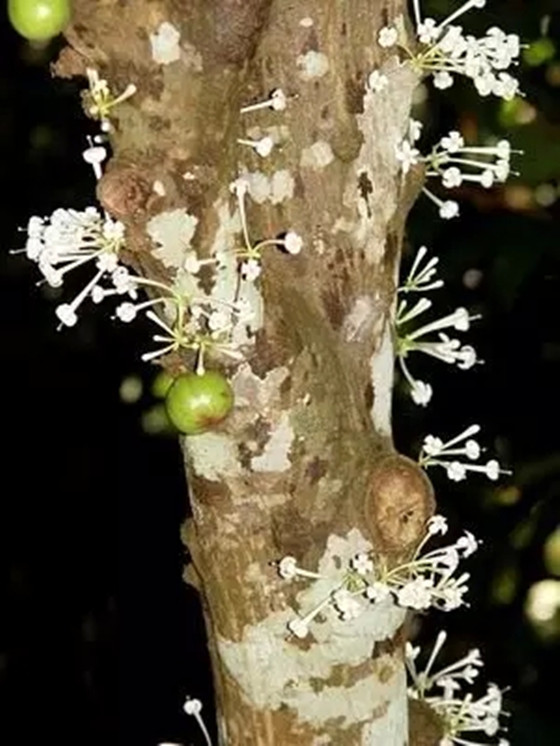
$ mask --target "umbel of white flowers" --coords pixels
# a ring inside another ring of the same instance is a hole
[[[520,53],[520,41],[518,35],[506,33],[498,27],[491,27],[481,39],[464,33],[462,27],[453,23],[471,8],[483,8],[486,0],[468,0],[442,21],[422,17],[419,0],[413,0],[415,28],[419,46],[413,50],[408,48],[406,38],[402,38],[396,26],[386,26],[379,32],[378,41],[381,47],[390,48],[397,45],[406,55],[410,64],[416,69],[432,76],[434,85],[437,89],[446,89],[453,85],[455,76],[463,76],[472,80],[480,96],[494,95],[507,100],[513,99],[519,90],[518,81],[506,71],[518,60]]]
[[[445,332],[450,329],[461,332],[469,330],[470,322],[481,317],[472,315],[464,308],[458,308],[452,313],[405,332],[411,322],[431,308],[433,302],[423,296],[409,308],[407,299],[403,298],[398,305],[395,317],[395,349],[401,370],[409,385],[411,398],[418,405],[426,406],[432,398],[433,391],[430,384],[414,378],[406,362],[406,358],[413,352],[420,352],[446,363],[454,365],[463,370],[467,370],[479,362],[474,348],[469,345],[462,345],[458,339],[450,338]],[[420,247],[408,275],[397,291],[402,294],[419,293],[440,288],[444,283],[436,278],[438,260],[435,256],[422,265],[427,253],[426,247]],[[426,336],[438,333],[436,338]]]
[[[311,625],[319,614],[330,609],[342,620],[349,621],[357,618],[373,604],[392,603],[411,609],[426,610],[431,607],[445,611],[450,611],[464,604],[463,597],[467,590],[468,572],[455,577],[460,560],[469,556],[477,549],[478,543],[473,534],[467,531],[452,544],[424,553],[425,546],[435,535],[448,533],[447,521],[443,516],[435,515],[427,523],[426,533],[412,558],[405,563],[389,568],[384,559],[371,553],[360,553],[353,557],[344,570],[330,577],[299,567],[295,557],[287,556],[277,562],[278,573],[283,579],[292,580],[300,578],[310,581],[317,580],[332,580],[332,589],[314,608],[290,621],[287,626],[294,636],[305,638],[311,631]]]
[[[438,635],[425,667],[420,670],[417,664],[421,649],[406,642],[406,664],[411,683],[408,691],[410,697],[425,702],[438,714],[443,731],[443,737],[439,742],[439,746],[487,746],[490,742],[486,739],[495,737],[502,728],[498,719],[504,712],[502,708],[502,691],[494,684],[489,684],[485,694],[477,699],[469,692],[461,692],[468,685],[472,685],[483,665],[479,651],[474,649],[461,659],[434,672],[433,668],[435,661],[448,635],[442,630]],[[509,746],[509,742],[502,738],[497,741],[491,741],[497,746]],[[472,734],[477,732],[487,737],[483,742],[478,739],[472,740]]]
[[[510,161],[512,153],[522,153],[512,150],[510,143],[505,139],[491,145],[467,145],[459,132],[453,129],[437,143],[429,154],[423,156],[416,145],[421,136],[422,125],[418,120],[410,119],[407,136],[395,146],[395,155],[401,166],[403,174],[406,175],[414,165],[421,163],[425,165],[425,176],[429,178],[440,178],[442,186],[447,189],[457,188],[466,183],[476,183],[488,189],[495,185],[506,181],[511,172]],[[424,186],[422,191],[438,207],[440,215],[444,220],[459,216],[459,205],[453,200],[443,200],[436,196],[431,190]]]
[[[479,433],[481,429],[479,425],[471,425],[455,437],[445,442],[438,437],[427,435],[424,440],[418,460],[421,467],[426,468],[438,466],[444,469],[449,479],[453,481],[463,481],[469,473],[482,473],[495,482],[501,474],[511,474],[512,472],[500,468],[499,462],[495,459],[490,459],[484,465],[472,463],[479,459],[482,450],[479,443],[471,437]]]

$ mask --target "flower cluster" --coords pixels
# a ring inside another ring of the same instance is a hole
[[[89,89],[85,94],[87,112],[95,119],[100,120],[101,130],[108,133],[111,129],[111,124],[109,116],[113,108],[135,94],[137,90],[136,86],[131,82],[121,94],[116,96],[111,93],[109,86],[106,80],[100,77],[97,71],[92,68],[87,68],[86,72],[88,80]]]
[[[514,34],[507,34],[498,27],[489,28],[483,37],[477,38],[464,32],[460,25],[453,25],[456,20],[470,9],[484,7],[487,0],[468,0],[440,23],[432,18],[422,18],[419,0],[413,0],[415,26],[419,47],[415,52],[408,48],[405,41],[399,42],[399,31],[393,26],[383,27],[378,36],[378,43],[383,47],[391,47],[398,44],[408,56],[414,68],[433,77],[434,86],[441,90],[451,87],[454,83],[454,76],[463,76],[472,80],[480,96],[494,95],[506,100],[512,100],[519,92],[519,83],[507,70],[518,61],[521,47],[519,37]]]
[[[283,235],[272,239],[266,239],[253,243],[250,238],[245,206],[245,198],[249,188],[246,178],[240,177],[230,184],[230,189],[236,198],[243,237],[244,247],[236,249],[232,252],[223,252],[209,258],[199,259],[194,252],[188,253],[184,266],[187,271],[196,276],[204,266],[215,266],[219,268],[226,266],[228,253],[232,255],[238,262],[239,273],[242,279],[248,282],[253,282],[260,276],[262,269],[261,262],[263,251],[268,247],[277,247],[292,255],[300,254],[303,244],[301,236],[291,229]]]
[[[116,309],[116,317],[125,323],[129,323],[135,319],[139,312],[145,312],[145,316],[158,327],[158,333],[153,336],[153,341],[160,345],[157,349],[143,354],[141,359],[146,362],[152,361],[165,355],[182,350],[196,352],[196,369],[198,373],[204,372],[204,357],[207,352],[224,355],[236,360],[243,359],[241,354],[231,342],[231,333],[235,324],[250,321],[252,313],[245,300],[240,299],[229,302],[206,295],[188,297],[173,287],[160,282],[150,280],[131,274],[127,271],[126,277],[122,277],[121,282],[133,290],[143,288],[155,293],[155,297],[135,303],[128,301],[122,302]],[[152,310],[156,306],[164,307],[167,321]]]
[[[443,730],[443,737],[439,742],[439,746],[485,746],[489,741],[470,740],[470,733],[479,732],[489,738],[495,737],[500,729],[499,717],[504,713],[502,707],[502,691],[494,684],[489,684],[485,694],[476,700],[471,693],[461,693],[465,686],[473,684],[483,664],[479,651],[474,648],[463,658],[433,673],[433,665],[448,636],[442,630],[437,638],[425,668],[421,671],[417,666],[420,649],[406,643],[406,664],[411,682],[408,692],[410,697],[426,702],[437,714]],[[498,746],[509,746],[509,742],[502,738],[493,742]],[[433,693],[434,689],[441,689],[441,693]]]
[[[73,326],[77,323],[77,311],[89,295],[95,298],[103,278],[111,277],[117,269],[119,255],[124,246],[124,225],[101,213],[94,207],[89,207],[82,211],[60,208],[54,211],[50,217],[31,216],[28,223],[25,253],[29,259],[36,262],[47,283],[52,287],[61,287],[69,272],[91,262],[97,268],[94,276],[70,303],[59,304],[55,312],[62,325]]]
[[[501,140],[496,145],[480,146],[466,145],[463,136],[456,130],[451,131],[436,144],[428,155],[422,155],[416,144],[421,134],[421,123],[411,119],[407,136],[395,146],[395,155],[401,166],[403,174],[407,174],[414,165],[423,164],[425,168],[425,176],[439,178],[444,188],[451,189],[459,187],[465,183],[475,183],[489,189],[495,184],[505,182],[510,174],[510,159],[513,151],[508,140]],[[458,216],[459,212],[458,204],[451,200],[442,200],[424,186],[423,191],[439,209],[440,218],[448,219]]]
[[[423,468],[438,466],[444,468],[449,479],[453,481],[463,481],[469,472],[482,473],[495,482],[501,474],[510,474],[511,472],[501,469],[498,460],[490,459],[484,465],[472,463],[480,458],[481,448],[478,442],[471,437],[480,432],[480,425],[472,425],[455,437],[444,443],[440,438],[431,435],[425,436],[418,461]],[[467,458],[467,462],[459,460],[460,457]]]
[[[455,365],[462,370],[470,369],[477,361],[477,354],[471,345],[462,345],[458,339],[451,338],[443,331],[451,329],[461,332],[468,331],[471,321],[478,319],[479,315],[470,315],[465,308],[459,307],[452,313],[408,331],[404,330],[411,322],[432,307],[432,302],[428,298],[422,297],[409,309],[407,299],[402,299],[398,306],[395,319],[396,353],[402,371],[410,387],[411,397],[416,404],[426,406],[431,399],[433,393],[431,385],[413,377],[404,359],[412,352],[421,352],[449,364]],[[437,280],[431,281],[436,271],[437,259],[432,258],[422,267],[422,263],[427,254],[427,247],[420,247],[409,274],[399,292],[407,293],[413,291],[421,292],[441,287],[442,283]],[[437,339],[425,337],[437,333]]]
[[[353,558],[341,576],[333,580],[336,584],[320,603],[303,616],[299,616],[288,623],[288,630],[297,637],[304,638],[309,634],[311,622],[322,612],[331,607],[342,620],[352,620],[361,615],[368,607],[368,602],[375,604],[390,600],[399,606],[419,610],[426,610],[433,607],[447,612],[462,605],[467,589],[468,573],[454,576],[461,559],[470,556],[477,548],[478,542],[468,530],[455,543],[424,553],[424,548],[428,541],[438,534],[444,535],[447,531],[447,523],[444,517],[437,515],[428,520],[425,536],[411,559],[390,569],[382,558],[377,558],[367,553],[360,553]],[[287,555],[277,563],[279,575],[285,579],[301,578],[323,580],[324,576],[299,567],[295,558]]]

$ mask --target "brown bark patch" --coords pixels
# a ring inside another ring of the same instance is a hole
[[[443,735],[443,730],[441,721],[433,709],[424,702],[417,700],[409,699],[409,746],[438,746]]]

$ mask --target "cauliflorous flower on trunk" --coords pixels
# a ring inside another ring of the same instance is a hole
[[[501,469],[497,460],[493,459],[488,460],[485,465],[472,463],[479,459],[482,450],[478,442],[471,437],[480,432],[480,425],[471,425],[457,436],[444,443],[440,438],[430,435],[426,436],[418,459],[420,466],[426,468],[436,466],[442,467],[446,471],[448,478],[454,481],[460,481],[466,478],[469,473],[482,473],[495,482],[501,474],[512,474],[507,470]],[[469,461],[464,461],[465,457]]]
[[[507,70],[518,61],[521,47],[519,35],[507,33],[494,25],[481,37],[465,34],[462,27],[454,23],[468,11],[474,8],[480,9],[485,6],[487,0],[467,0],[442,21],[422,16],[419,0],[413,0],[414,21],[419,48],[411,51],[404,42],[399,45],[415,69],[432,76],[435,88],[444,89],[453,86],[456,75],[471,79],[480,96],[494,95],[509,101],[519,93],[519,83]],[[384,47],[394,46],[400,41],[395,27],[389,26],[381,30],[377,42]]]
[[[410,560],[392,567],[387,566],[385,559],[370,552],[362,552],[353,557],[337,576],[332,577],[333,586],[316,606],[303,615],[295,618],[288,623],[288,630],[298,637],[304,638],[311,633],[313,622],[320,613],[335,613],[341,620],[350,622],[363,614],[371,605],[391,603],[410,609],[423,610],[434,608],[444,611],[449,611],[463,605],[469,577],[468,573],[456,574],[461,560],[471,555],[478,548],[478,542],[468,530],[452,544],[424,552],[425,545],[436,536],[447,534],[447,522],[443,516],[435,515],[427,522],[425,536]],[[293,580],[297,577],[325,582],[328,578],[298,567],[296,559],[290,555],[276,563],[279,574],[284,580]]]
[[[491,741],[503,728],[500,724],[500,716],[505,714],[502,707],[502,691],[493,683],[487,684],[486,693],[477,698],[471,693],[462,691],[468,686],[472,686],[478,676],[483,664],[479,649],[472,649],[462,658],[434,672],[434,664],[447,638],[446,631],[440,631],[424,669],[419,668],[420,649],[407,642],[405,660],[410,682],[408,691],[410,697],[424,702],[433,709],[438,716],[443,730],[443,738],[439,741],[440,746],[487,746],[492,743],[496,746],[509,746],[509,742],[502,738]],[[472,736],[480,732],[480,736]]]
[[[93,296],[103,279],[110,277],[117,268],[120,253],[124,246],[124,225],[104,214],[94,207],[89,207],[82,211],[59,208],[46,218],[32,216],[29,220],[27,228],[28,236],[25,249],[28,258],[37,264],[46,282],[52,287],[61,287],[69,272],[89,264],[95,267],[95,274],[71,302],[61,303],[56,310],[56,314],[63,326],[74,326],[78,319],[78,310],[86,299]]]
[[[406,358],[413,352],[420,352],[463,370],[471,368],[477,361],[476,351],[470,345],[462,345],[458,339],[449,337],[444,331],[451,329],[460,332],[468,331],[471,321],[479,318],[479,315],[471,315],[465,308],[459,307],[452,313],[409,331],[404,332],[404,327],[431,308],[432,302],[422,296],[410,309],[406,300],[402,300],[398,307],[395,321],[396,343],[396,353],[401,370],[410,386],[411,397],[416,404],[426,405],[431,397],[431,386],[414,378],[406,362]],[[437,338],[425,338],[437,332]],[[428,271],[428,278],[433,276]]]
[[[107,132],[111,130],[110,114],[113,108],[126,100],[135,94],[137,90],[136,86],[131,83],[127,85],[125,89],[121,94],[117,95],[112,94],[107,81],[99,76],[99,73],[94,68],[87,68],[86,72],[88,80],[89,88],[85,95],[87,111],[94,119],[99,119],[102,131]]]

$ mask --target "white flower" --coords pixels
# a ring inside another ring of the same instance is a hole
[[[302,577],[318,579],[323,577],[321,575],[314,572],[308,571],[298,567],[296,558],[292,556],[284,556],[278,563],[278,572],[281,577],[285,579],[293,579],[298,576]]]
[[[434,87],[440,90],[445,90],[453,86],[454,80],[452,76],[449,72],[445,71],[435,72],[433,76],[433,81]]]
[[[116,314],[118,318],[122,321],[126,323],[130,322],[136,318],[137,312],[135,305],[129,302],[126,302],[119,305],[116,309]]]
[[[368,77],[368,86],[372,91],[376,92],[380,92],[385,89],[388,85],[388,78],[378,70],[374,70]]]
[[[442,171],[442,181],[443,185],[447,188],[455,188],[460,186],[463,181],[462,174],[459,168],[455,167],[451,167]]]
[[[457,461],[451,461],[446,467],[447,475],[450,480],[455,481],[461,481],[466,478],[466,467],[461,463]]]
[[[201,714],[202,708],[202,704],[200,700],[187,697],[183,707],[185,714],[192,716],[196,719],[198,725],[204,736],[207,746],[212,746],[211,739]]]
[[[412,385],[410,393],[411,397],[415,404],[422,406],[426,406],[430,401],[433,395],[433,390],[430,384],[424,382],[419,380],[415,380]]]
[[[465,146],[464,140],[459,131],[454,130],[449,132],[449,134],[441,139],[440,143],[443,149],[450,153],[455,153]]]
[[[278,571],[281,577],[287,579],[291,579],[297,576],[297,559],[291,556],[286,556],[279,561],[278,566]]]
[[[247,113],[261,109],[270,108],[276,111],[281,111],[285,110],[287,103],[287,99],[282,89],[275,89],[268,100],[246,106],[241,108],[241,113]]]
[[[237,142],[240,144],[246,145],[253,148],[258,155],[264,158],[270,155],[274,147],[274,140],[269,136],[265,136],[257,140],[238,139]]]
[[[413,143],[419,140],[421,137],[423,126],[421,121],[410,118],[409,120],[408,137],[409,141]]]
[[[389,26],[384,26],[379,32],[378,37],[378,41],[379,45],[385,48],[389,48],[393,46],[397,43],[398,39],[398,32],[396,28]]]
[[[107,158],[107,150],[102,146],[93,144],[92,138],[89,137],[89,146],[82,154],[83,159],[92,166],[95,176],[98,181],[102,176],[102,170],[101,163]]]
[[[441,203],[439,214],[442,219],[451,219],[459,215],[459,206],[457,202],[452,200],[448,200]]]
[[[431,18],[425,18],[423,22],[418,25],[417,30],[417,35],[420,42],[424,44],[431,44],[436,40],[439,34],[439,30],[436,21]]]
[[[416,578],[402,587],[396,592],[397,600],[400,606],[421,610],[429,608],[432,598],[432,583],[428,579],[422,578]]]
[[[351,560],[350,564],[353,570],[360,575],[364,576],[372,572],[374,566],[372,561],[366,553],[359,553]]]
[[[428,532],[430,535],[434,535],[438,534],[445,535],[448,529],[447,520],[444,516],[440,515],[435,515],[429,519],[428,524]]]
[[[301,250],[303,245],[303,241],[301,237],[296,232],[292,231],[288,231],[285,236],[283,242],[287,252],[293,255],[299,254]]]
[[[391,596],[391,592],[390,588],[387,584],[377,581],[367,586],[365,590],[365,595],[370,601],[375,603],[379,603]]]
[[[395,154],[397,159],[402,165],[403,174],[405,175],[410,171],[411,167],[419,162],[420,152],[411,145],[409,141],[405,139],[399,144],[395,146]]]
[[[478,548],[478,541],[471,532],[465,531],[463,536],[458,539],[456,543],[456,548],[462,552],[463,557],[467,557],[474,553]]]
[[[66,326],[70,327],[74,326],[77,322],[77,316],[71,304],[62,304],[57,307],[55,311],[56,315],[62,324]]]
[[[253,282],[255,280],[260,276],[261,272],[261,266],[260,262],[255,259],[250,259],[241,263],[240,272],[242,277],[249,282]]]

